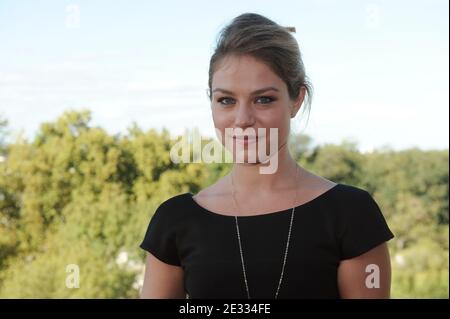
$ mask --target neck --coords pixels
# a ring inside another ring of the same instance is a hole
[[[272,174],[260,174],[260,167],[267,164],[247,164],[235,163],[231,172],[233,178],[234,186],[237,191],[251,190],[251,192],[268,193],[278,190],[285,190],[292,187],[294,184],[292,180],[297,176],[296,171],[297,169],[301,169],[298,165],[292,158],[289,153],[287,147],[283,147],[273,156],[278,156],[278,169]]]

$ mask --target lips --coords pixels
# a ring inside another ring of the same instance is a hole
[[[233,139],[235,143],[247,146],[247,145],[255,143],[258,143],[258,137],[256,136],[233,136]]]
[[[256,140],[259,138],[256,136],[233,136],[234,139],[239,140]]]

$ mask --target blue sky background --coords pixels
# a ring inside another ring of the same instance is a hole
[[[214,129],[206,94],[208,65],[218,31],[234,17],[245,12],[261,13],[285,26],[295,26],[307,73],[314,84],[315,93],[309,121],[299,121],[293,127],[295,131],[311,135],[316,144],[339,143],[346,138],[357,142],[363,151],[387,145],[397,150],[415,146],[425,149],[449,148],[449,88],[448,0],[401,1],[362,0],[256,1],[24,1],[0,0],[0,115],[8,119],[13,132],[23,131],[31,138],[42,122],[54,120],[66,110],[88,108],[92,110],[94,125],[100,125],[112,133],[124,132],[134,120],[143,129],[167,127],[173,134],[180,134],[187,128],[198,127],[203,135],[214,136]]]

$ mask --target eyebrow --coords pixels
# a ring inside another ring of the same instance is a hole
[[[265,92],[271,90],[279,92],[279,90],[275,87],[269,86],[271,87],[267,87],[253,91],[251,94],[254,95],[260,94]],[[219,91],[223,93],[228,94],[234,95],[235,94],[231,91],[224,89],[220,88],[216,88],[212,91],[213,93]]]

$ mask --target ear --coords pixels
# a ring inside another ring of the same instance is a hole
[[[306,93],[306,88],[303,86],[301,86],[299,90],[299,93],[297,99],[294,101],[293,102],[291,109],[291,118],[294,118],[300,109],[305,97]]]

